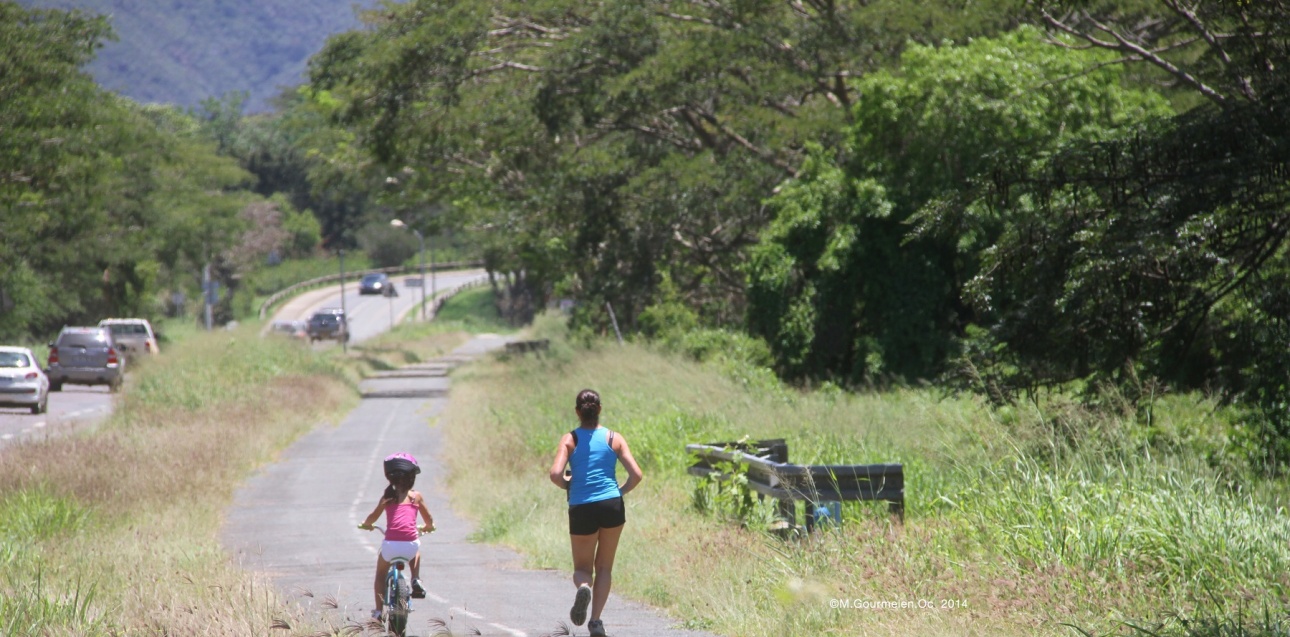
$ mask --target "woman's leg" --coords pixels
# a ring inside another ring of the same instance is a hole
[[[600,529],[598,535],[599,539],[594,558],[594,579],[592,605],[590,619],[595,620],[599,619],[610,592],[612,580],[612,570],[619,539],[624,526]]]
[[[597,550],[597,542],[598,534],[576,535],[570,535],[571,539],[573,562],[573,580],[575,587],[592,584],[593,572]]]
[[[390,563],[386,561],[383,556],[378,554],[378,559],[374,582],[375,608],[379,611],[383,609],[385,589],[385,579]]]

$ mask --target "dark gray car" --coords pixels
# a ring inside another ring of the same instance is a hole
[[[94,385],[107,385],[112,392],[120,391],[125,371],[126,357],[116,346],[110,330],[105,327],[64,327],[55,342],[50,344],[47,374],[50,378],[50,391],[61,391],[63,384]]]
[[[348,342],[349,338],[348,326],[343,312],[338,309],[329,308],[317,312],[309,319],[307,332],[311,342],[319,340],[327,340],[332,339],[343,342]]]

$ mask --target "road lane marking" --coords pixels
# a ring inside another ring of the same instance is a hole
[[[470,611],[460,607],[450,607],[450,610],[455,613],[459,613],[473,619],[480,620],[484,619],[483,615]]]
[[[14,434],[3,434],[5,435],[0,435],[0,439],[7,440],[14,438]]]
[[[46,421],[39,421],[35,423],[34,422],[33,427],[38,428],[42,428],[46,426]]]
[[[516,637],[528,637],[526,633],[498,623],[489,623],[489,625],[493,627],[515,636]]]

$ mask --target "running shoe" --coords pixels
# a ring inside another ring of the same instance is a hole
[[[575,602],[570,612],[570,618],[574,625],[581,626],[586,620],[588,607],[592,597],[592,591],[590,587],[584,584],[578,587],[575,598]]]
[[[412,587],[411,598],[422,599],[426,597],[426,592],[420,580],[415,578],[412,582]]]
[[[598,619],[593,619],[588,622],[588,628],[590,633],[590,637],[607,637],[607,633],[605,631],[604,626],[602,621]]]

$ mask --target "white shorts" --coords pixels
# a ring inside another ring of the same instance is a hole
[[[420,544],[419,540],[409,541],[394,541],[386,540],[382,542],[381,555],[383,559],[389,562],[399,559],[410,561],[418,554]]]

